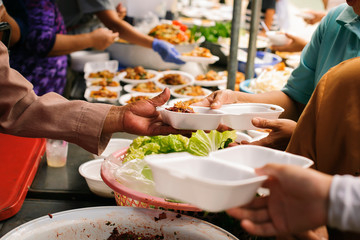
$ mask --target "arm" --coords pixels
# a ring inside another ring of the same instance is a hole
[[[47,56],[54,56],[65,55],[70,53],[76,51],[88,48],[94,48],[100,50],[104,50],[113,43],[115,38],[118,37],[118,33],[114,33],[110,30],[103,28],[99,28],[101,29],[97,29],[90,33],[72,35],[56,34],[55,42],[51,50]]]
[[[15,45],[20,39],[21,35],[20,30],[20,28],[16,21],[8,14],[4,6],[2,5],[0,8],[0,16],[2,16],[1,22],[8,22],[10,25],[12,30],[11,34],[10,45],[11,46]]]
[[[114,31],[114,32],[118,32],[120,37],[131,43],[139,45],[144,47],[151,48],[152,48],[152,46],[153,38],[149,36],[143,34],[138,31],[132,26],[124,20],[120,19],[116,11],[112,10],[104,10],[96,13],[97,16],[106,27]]]
[[[53,56],[64,55],[79,50],[85,49],[90,47],[94,47],[98,49],[104,49],[108,46],[113,43],[113,41],[118,35],[117,33],[113,33],[109,30],[105,29],[98,29],[90,33],[77,35],[65,35],[65,31],[64,26],[55,26],[59,20],[60,13],[52,1],[38,1],[38,2],[26,5],[28,14],[29,28],[29,32],[25,41],[27,48],[35,54],[46,56]]]
[[[264,18],[265,17],[264,21],[268,28],[268,29],[272,29],[271,28],[273,21],[275,13],[275,9],[271,8],[270,8],[266,10],[265,14]]]

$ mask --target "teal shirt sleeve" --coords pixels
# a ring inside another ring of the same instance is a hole
[[[344,4],[330,11],[327,15],[320,23],[313,35],[310,41],[302,51],[300,64],[298,68],[294,70],[287,83],[282,91],[295,101],[303,104],[307,104],[317,84],[325,73],[332,67],[343,61],[353,57],[356,57],[357,53],[350,50],[351,46],[344,45],[345,42],[349,42],[349,39],[353,39],[354,41],[358,41],[354,34],[347,30],[337,23],[337,19],[340,14],[350,6]],[[358,44],[350,44],[355,48]]]

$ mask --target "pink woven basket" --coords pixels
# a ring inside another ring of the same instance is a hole
[[[103,162],[101,169],[101,176],[104,181],[110,188],[114,190],[116,203],[120,206],[127,206],[145,208],[153,208],[157,209],[159,208],[167,210],[175,210],[184,211],[199,212],[203,210],[188,204],[180,203],[176,203],[167,201],[163,198],[157,197],[142,193],[126,187],[116,180],[111,171]],[[127,151],[128,147],[126,147],[112,154],[112,158],[109,160],[107,159],[106,161],[111,161],[114,163],[122,161]]]

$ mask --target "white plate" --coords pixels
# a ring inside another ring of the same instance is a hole
[[[169,106],[173,106],[176,102],[183,101],[187,101],[193,98],[174,98],[176,99],[169,100],[167,104]],[[203,97],[193,97],[196,98],[203,99]]]
[[[95,207],[78,209],[55,213],[52,213],[52,219],[47,215],[28,222],[14,229],[0,239],[4,240],[64,240],[75,239],[79,240],[100,239],[108,239],[114,228],[117,227],[120,233],[124,233],[132,231],[137,234],[143,234],[148,237],[156,235],[163,235],[165,239],[174,239],[174,233],[178,239],[180,239],[234,240],[238,239],[228,232],[214,225],[201,220],[174,212],[170,212],[162,210],[152,209],[112,206],[107,206],[103,207]],[[165,213],[166,218],[156,221],[162,213]]]
[[[103,61],[87,62],[84,67],[84,78],[87,80],[97,80],[97,78],[89,78],[89,74],[91,73],[95,73],[95,72],[107,70],[115,74],[115,75],[114,79],[118,79],[117,78],[116,74],[118,67],[119,64],[117,60],[111,60],[109,61]]]
[[[145,160],[149,165],[152,171],[156,190],[163,195],[189,203],[207,211],[216,212],[243,205],[251,201],[255,196],[257,191],[267,176],[259,176],[255,174],[254,169],[263,166],[268,163],[274,162],[275,163],[296,165],[308,169],[314,162],[301,156],[259,146],[249,145],[239,145],[241,146],[232,147],[209,153],[209,157],[197,157],[187,153],[175,153],[145,156]]]
[[[86,88],[84,95],[84,97],[87,101],[92,102],[106,102],[114,104],[118,101],[121,91],[121,86],[119,87],[106,88],[109,89],[111,91],[117,92],[117,98],[94,98],[90,97],[90,95],[91,91],[98,90],[102,87],[92,87]]]
[[[211,94],[212,92],[211,90],[204,88],[201,89],[204,91],[205,95],[199,96],[192,96],[180,94],[176,93],[175,90],[179,88],[171,88],[170,91],[171,91],[171,95],[177,98],[182,98],[186,97],[190,98],[197,97],[205,97]]]
[[[147,96],[151,98],[152,97],[157,95],[158,94],[154,94],[153,96],[148,94],[136,93],[127,93],[129,94],[125,94],[121,96],[120,95],[119,102],[121,105],[125,105],[129,104],[126,102],[129,101],[132,97],[141,96]]]
[[[154,70],[146,69],[145,69],[146,71],[155,75],[154,77],[147,79],[141,79],[137,80],[135,79],[131,79],[125,78],[126,74],[126,72],[123,72],[118,75],[118,77],[120,80],[120,81],[131,84],[137,84],[143,82],[150,81],[154,81],[158,78],[159,72]]]
[[[173,70],[168,70],[170,71],[164,71],[160,73],[159,73],[158,77],[155,81],[156,84],[162,88],[169,88],[180,87],[188,85],[192,85],[194,82],[194,77],[190,74],[186,72]],[[160,78],[161,78],[169,74],[178,74],[182,76],[186,81],[186,83],[181,85],[170,85],[164,84],[160,82],[159,83]]]
[[[183,55],[179,56],[180,59],[186,62],[194,62],[206,64],[212,64],[218,61],[219,59],[219,57],[214,55],[210,57],[204,57],[188,56],[181,56]]]
[[[161,93],[161,92],[154,93],[150,93],[142,92],[134,91],[133,88],[136,84],[128,84],[124,86],[124,90],[129,93],[140,93],[144,95],[157,95]],[[162,89],[164,89],[159,86],[158,87]]]
[[[218,75],[222,78],[219,80],[196,80],[196,76],[195,79],[194,83],[195,85],[204,86],[217,86],[222,84],[226,84],[227,80],[227,76],[224,75],[223,72],[218,72]]]

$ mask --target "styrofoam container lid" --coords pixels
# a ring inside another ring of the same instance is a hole
[[[71,68],[76,71],[80,72],[84,72],[84,67],[87,62],[102,61],[107,61],[110,59],[110,55],[108,52],[92,50],[93,51],[77,51],[70,54],[71,64]]]

